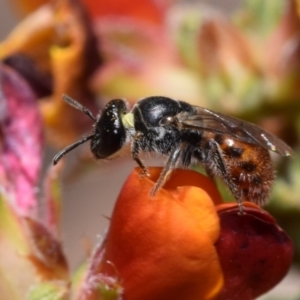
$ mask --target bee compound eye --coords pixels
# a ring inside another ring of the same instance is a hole
[[[160,121],[160,125],[168,125],[173,123],[174,121],[174,117],[172,116],[165,116],[167,117],[163,117]]]

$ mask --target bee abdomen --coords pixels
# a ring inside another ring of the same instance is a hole
[[[258,145],[251,144],[230,139],[229,141],[225,141],[220,145],[223,151],[225,160],[231,179],[237,187],[239,191],[239,196],[242,201],[250,201],[260,205],[266,203],[274,178],[273,166],[269,152],[265,149]]]

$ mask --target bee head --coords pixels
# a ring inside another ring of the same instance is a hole
[[[75,108],[83,112],[95,122],[93,134],[86,136],[62,150],[53,158],[53,165],[57,164],[60,159],[66,154],[78,146],[90,140],[91,140],[91,150],[95,158],[100,159],[105,159],[112,155],[122,148],[126,140],[126,131],[122,119],[125,116],[127,108],[125,101],[118,99],[112,100],[107,104],[98,118],[95,118],[89,110],[73,99],[66,95],[63,95],[63,100]]]
[[[125,101],[119,99],[115,99],[108,102],[97,121],[94,128],[94,135],[91,141],[91,150],[96,159],[103,159],[107,158],[120,150],[123,146],[126,140],[126,131],[122,120],[127,111],[127,109]]]

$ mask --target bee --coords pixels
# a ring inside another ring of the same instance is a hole
[[[186,168],[199,163],[203,165],[211,178],[220,177],[225,183],[238,203],[240,213],[243,213],[243,201],[249,201],[262,205],[266,202],[274,179],[274,172],[269,151],[275,152],[283,156],[292,156],[293,150],[283,141],[254,124],[201,107],[191,105],[185,102],[161,96],[153,96],[139,100],[129,112],[126,101],[119,99],[109,101],[100,115],[96,117],[86,108],[70,97],[63,95],[63,99],[70,105],[83,112],[95,122],[92,134],[84,137],[78,141],[59,152],[53,159],[54,166],[67,152],[90,140],[91,151],[96,159],[107,159],[119,151],[126,143],[130,142],[132,157],[141,169],[141,176],[149,176],[147,167],[140,157],[141,152],[156,152],[167,157],[165,165],[158,179],[150,193],[153,197],[164,184],[174,169],[180,167]]]

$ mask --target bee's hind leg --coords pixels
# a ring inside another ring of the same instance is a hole
[[[208,177],[216,183],[216,179],[215,172],[210,168],[208,164],[206,164],[204,165],[205,171]]]
[[[211,153],[210,158],[210,162],[206,164],[205,163],[206,170],[209,176],[213,178],[216,175],[220,176],[228,187],[231,192],[238,203],[240,215],[244,213],[243,199],[242,199],[236,184],[232,181],[228,168],[223,158],[222,150],[219,145],[216,141],[211,139],[210,141],[209,139],[209,144]]]

